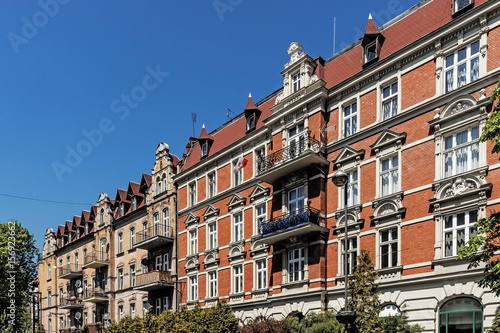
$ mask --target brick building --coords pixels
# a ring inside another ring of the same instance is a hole
[[[92,333],[97,331],[112,321],[117,321],[125,315],[142,316],[148,308],[160,299],[162,310],[178,306],[174,291],[176,277],[175,250],[175,193],[173,189],[172,176],[175,172],[174,164],[178,163],[178,158],[170,154],[168,145],[160,143],[156,151],[156,161],[151,175],[143,173],[140,183],[129,182],[127,190],[118,189],[113,200],[104,193],[100,193],[97,205],[92,205],[89,211],[83,210],[81,214],[61,225],[54,232],[50,227],[46,232],[42,259],[38,264],[38,274],[40,297],[41,322],[47,332],[69,332],[87,325]],[[168,239],[158,254],[155,248],[149,245]]]
[[[203,128],[198,138],[190,138],[175,178],[178,189],[179,290],[181,304],[209,306],[221,299],[227,300],[242,321],[260,315],[280,317],[328,308],[339,310],[343,305],[343,244],[347,240],[350,269],[362,249],[369,250],[380,273],[382,309],[381,316],[397,313],[405,306],[412,322],[421,324],[429,332],[465,329],[477,332],[490,325],[500,303],[492,294],[477,285],[483,269],[467,269],[467,262],[456,260],[457,251],[474,232],[474,222],[498,209],[498,156],[491,155],[491,144],[477,142],[491,108],[490,96],[500,73],[500,1],[425,0],[377,29],[370,16],[363,38],[328,59],[310,57],[299,43],[293,42],[287,50],[290,59],[282,71],[283,87],[255,104],[250,96],[243,113],[210,133]],[[348,173],[348,217],[344,217],[343,190],[332,185],[331,178],[338,169]],[[344,224],[347,219],[349,233],[344,235]]]

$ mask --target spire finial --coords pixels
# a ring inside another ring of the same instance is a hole
[[[369,21],[371,19],[373,19],[371,13],[369,13],[369,19],[368,17]]]

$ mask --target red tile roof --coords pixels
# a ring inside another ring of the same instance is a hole
[[[257,109],[257,108],[254,103],[252,99],[252,97],[250,93],[249,95],[246,107],[245,106],[245,110],[252,110]]]
[[[204,124],[202,128],[202,129],[198,138],[198,140],[203,140],[205,139],[212,140],[212,137],[207,134]]]

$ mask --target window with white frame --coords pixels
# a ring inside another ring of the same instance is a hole
[[[358,253],[357,240],[356,236],[348,239],[348,244],[347,242],[348,248],[347,252],[348,254],[348,259],[347,266],[348,274],[352,274],[352,268],[356,265]],[[344,244],[345,240],[342,240],[341,245],[341,261],[342,265],[341,270],[344,275],[344,258],[345,246]]]
[[[293,92],[295,92],[301,89],[301,77],[300,73],[299,73],[292,75],[292,78]]]
[[[357,122],[358,124],[357,117],[357,103],[355,102],[349,105],[348,105],[343,108],[343,115],[344,133],[344,137],[347,137],[357,132]]]
[[[262,172],[266,171],[265,156],[265,148],[264,147],[257,149],[255,152],[255,157],[257,172]]]
[[[124,288],[124,281],[123,268],[119,268],[118,271],[118,289],[120,290]]]
[[[130,303],[130,315],[132,319],[135,318],[136,314],[136,308],[135,303]]]
[[[260,260],[255,262],[256,270],[256,289],[262,289],[267,288],[267,262],[264,258],[264,260]]]
[[[201,157],[203,157],[207,155],[208,149],[208,144],[209,143],[205,142],[201,144]]]
[[[50,289],[47,293],[47,306],[50,307],[52,306],[52,295]]]
[[[238,294],[236,293],[241,293],[244,291],[243,286],[243,265],[235,265],[237,266],[233,266],[233,293]]]
[[[159,255],[155,257],[155,269],[158,270],[163,270],[163,256],[161,255]]]
[[[382,102],[383,120],[385,120],[395,116],[398,111],[398,83],[396,82],[382,88]]]
[[[288,282],[292,282],[301,281],[305,279],[305,250],[303,248],[299,249],[292,250],[288,252]]]
[[[132,227],[130,230],[130,247],[133,248],[135,244],[136,236],[135,231],[135,227]]]
[[[197,238],[198,237],[197,233],[197,229],[194,229],[189,231],[189,254],[192,255],[198,253],[198,249]]]
[[[305,203],[305,199],[304,186],[300,186],[300,187],[295,188],[288,191],[288,212],[291,214],[297,212],[303,211],[304,209]]]
[[[358,173],[358,169],[347,172],[348,179],[347,188],[347,202],[348,206],[352,206],[358,204],[359,202],[359,190]]]
[[[49,263],[47,267],[47,280],[51,280],[51,264]]]
[[[189,277],[189,300],[192,301],[196,301],[198,298],[198,280],[196,275]]]
[[[124,216],[125,214],[125,207],[124,203],[120,203],[120,217]]]
[[[243,181],[243,168],[240,168],[238,165],[238,160],[234,160],[236,161],[233,161],[233,186],[235,186],[240,185]]]
[[[133,196],[131,202],[132,210],[136,210],[137,208],[137,200],[135,196]]]
[[[449,55],[445,59],[445,91],[448,92],[461,87],[478,79],[479,77],[479,40],[462,48]]]
[[[153,218],[153,236],[158,236],[160,231],[160,221],[159,213],[154,213]]]
[[[262,204],[257,206],[256,206],[255,210],[256,218],[256,234],[260,234],[261,232],[261,228],[262,224],[266,221],[267,217],[267,211],[266,204]]]
[[[168,207],[164,209],[163,208],[162,214],[163,212],[163,226],[162,224],[163,234],[164,236],[168,237],[172,236],[169,233],[169,209]]]
[[[468,6],[472,3],[472,0],[454,0],[454,4],[455,12],[457,12],[463,9]]]
[[[156,181],[157,185],[156,191],[157,189],[157,194],[160,194],[162,191],[162,183],[160,177],[157,177]]]
[[[304,125],[305,124],[301,123],[289,129],[288,133],[289,137],[288,142],[288,150],[289,158],[294,158],[300,155],[306,148],[305,144],[305,140]]]
[[[83,325],[85,325],[89,323],[88,320],[88,313],[86,310],[83,314]]]
[[[191,182],[188,187],[189,195],[189,202],[190,206],[196,204],[196,182]]]
[[[216,195],[216,181],[215,172],[214,172],[207,174],[208,190],[208,197],[210,198]]]
[[[213,222],[208,224],[208,249],[213,249],[217,247],[217,226],[216,222]]]
[[[385,159],[381,160],[380,165],[380,173],[381,195],[384,196],[389,195],[395,193],[399,190],[399,171],[398,154]]]
[[[122,319],[124,315],[123,306],[124,305],[120,305],[118,306],[119,320],[121,320]]]
[[[470,238],[476,235],[476,231],[474,227],[475,222],[478,220],[478,213],[474,209],[473,211],[463,212],[463,213],[451,215],[444,218],[444,226],[443,230],[444,240],[444,257],[450,257],[458,255],[458,249],[464,246]]]
[[[48,333],[52,333],[52,320],[50,317],[48,320]]]
[[[396,228],[380,231],[380,267],[383,268],[394,267],[398,265],[398,229]]]
[[[233,232],[234,240],[235,242],[240,241],[244,239],[243,226],[243,215],[240,211],[240,213],[234,214],[233,217]]]
[[[364,63],[366,63],[376,58],[377,57],[376,46],[376,41],[375,41],[365,46],[364,53]]]
[[[123,252],[124,251],[123,248],[123,232],[120,232],[118,235],[118,247],[117,252],[118,254]]]
[[[168,271],[170,268],[170,255],[169,253],[165,253],[163,256],[163,269],[164,271]]]
[[[217,297],[217,272],[215,271],[210,271],[212,272],[208,272],[208,297],[211,298]]]
[[[163,297],[163,309],[164,311],[168,311],[170,308],[170,302],[168,297]]]
[[[477,125],[444,137],[444,145],[445,149],[444,154],[444,173],[445,177],[448,177],[478,168],[479,164],[479,126]]]
[[[255,114],[252,114],[248,116],[246,120],[246,129],[247,131],[251,130],[255,128]]]
[[[135,287],[136,283],[136,273],[135,264],[133,264],[129,266],[130,285],[130,287]]]
[[[162,301],[161,297],[158,297],[157,299],[156,297],[155,304],[156,302],[155,307],[155,311],[156,315],[160,315],[162,312]]]

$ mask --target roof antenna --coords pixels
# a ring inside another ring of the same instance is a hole
[[[335,43],[336,31],[336,17],[334,17],[334,26],[333,41],[333,55],[335,55],[336,51]]]
[[[229,121],[231,119],[229,113],[231,113],[235,115],[236,116],[238,115],[232,111],[228,108],[227,109],[228,111],[226,115],[227,117],[227,121]]]
[[[197,118],[197,114],[195,113],[191,113],[192,117],[193,127],[193,137],[195,137],[195,125]]]

